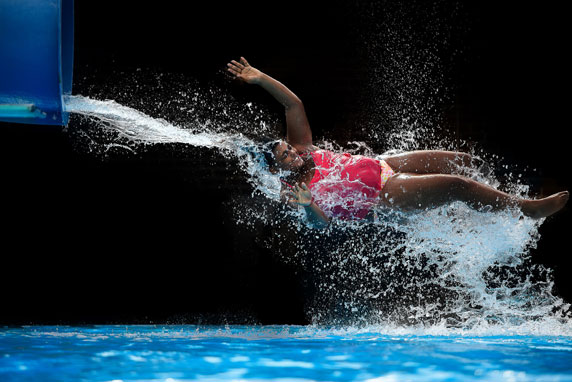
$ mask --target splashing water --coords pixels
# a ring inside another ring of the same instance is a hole
[[[88,140],[87,149],[96,153],[106,153],[118,149],[139,153],[152,144],[181,144],[219,153],[244,174],[252,189],[249,195],[235,195],[231,207],[237,231],[244,230],[257,233],[257,240],[282,259],[303,269],[307,279],[307,312],[313,323],[340,325],[349,331],[362,330],[393,334],[497,334],[572,335],[571,307],[553,293],[552,271],[532,262],[530,253],[540,238],[538,229],[544,220],[532,220],[513,210],[498,212],[476,211],[459,202],[411,215],[377,208],[371,220],[357,221],[334,220],[326,230],[316,230],[307,224],[303,212],[287,209],[279,200],[280,180],[267,170],[260,145],[243,132],[259,135],[279,135],[272,128],[277,122],[272,114],[248,101],[238,101],[211,85],[204,91],[182,79],[161,73],[145,78],[143,82],[152,86],[138,87],[138,80],[119,85],[103,80],[113,88],[97,92],[88,86],[87,93],[96,98],[107,98],[111,92],[115,101],[73,96],[66,100],[67,110],[74,114],[68,129],[81,140]],[[358,12],[355,32],[368,74],[363,93],[363,113],[350,124],[350,131],[365,132],[364,140],[378,144],[374,150],[363,142],[348,142],[344,147],[329,141],[317,142],[318,146],[334,151],[365,155],[381,159],[388,155],[410,150],[435,149],[459,151],[459,144],[482,161],[465,168],[458,168],[458,173],[515,195],[528,198],[529,187],[521,183],[520,170],[514,170],[500,182],[486,163],[503,163],[501,158],[447,137],[452,135],[443,132],[442,110],[451,104],[447,83],[447,72],[460,53],[456,45],[461,44],[466,27],[461,3],[434,2],[380,2],[357,10],[348,4],[343,13],[351,18]],[[90,128],[74,127],[78,115],[88,119]],[[122,72],[121,80],[131,76]]]
[[[518,333],[572,335],[569,307],[562,299],[553,295],[550,271],[532,263],[528,252],[539,240],[538,228],[542,222],[527,218],[512,210],[496,213],[475,211],[460,202],[411,215],[380,209],[371,221],[350,221],[334,220],[328,229],[319,232],[306,224],[303,211],[293,211],[282,207],[279,201],[280,179],[267,170],[260,146],[253,140],[240,133],[215,131],[216,121],[183,128],[112,101],[102,101],[80,96],[67,98],[66,107],[69,112],[86,117],[101,129],[114,132],[110,145],[121,145],[137,151],[137,145],[181,144],[213,150],[238,163],[254,190],[252,195],[262,195],[267,207],[262,210],[240,203],[233,207],[237,228],[269,232],[263,242],[286,261],[296,263],[305,269],[314,290],[307,308],[313,323],[385,328],[393,332],[424,332]],[[476,168],[458,169],[478,180],[494,185],[499,183],[489,174],[484,174]],[[522,195],[527,188],[514,183],[511,188]]]
[[[273,199],[279,198],[280,181],[266,170],[262,163],[262,157],[254,158],[251,154],[258,146],[255,142],[240,134],[233,134],[209,131],[208,124],[202,128],[206,131],[197,131],[201,128],[182,129],[161,118],[153,118],[132,108],[121,105],[113,101],[101,101],[79,96],[71,96],[66,98],[66,110],[71,113],[82,115],[90,118],[105,128],[117,133],[115,140],[126,143],[121,145],[130,149],[129,144],[142,144],[181,143],[196,147],[215,148],[223,155],[239,160],[242,168],[246,170],[250,180],[257,182],[256,188]],[[106,149],[118,144],[113,142],[104,144]]]

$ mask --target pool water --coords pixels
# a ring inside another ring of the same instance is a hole
[[[562,336],[497,335],[462,335],[384,334],[380,328],[356,329],[339,329],[310,326],[130,326],[75,327],[36,326],[0,329],[0,381],[298,381],[533,381],[572,381],[572,337]]]

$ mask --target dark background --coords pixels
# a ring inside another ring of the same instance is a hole
[[[1,123],[0,130],[2,173],[2,309],[0,324],[51,323],[202,322],[307,324],[304,289],[297,269],[272,256],[249,234],[236,229],[228,210],[232,192],[249,190],[248,185],[221,160],[171,146],[120,160],[106,160],[78,148],[72,135],[60,128]],[[245,55],[251,63],[287,84],[304,101],[315,137],[349,138],[343,127],[348,121],[363,119],[358,101],[364,97],[362,85],[372,64],[359,52],[364,31],[375,29],[375,18],[360,19],[370,7],[378,12],[384,6],[366,2],[333,3],[324,8],[297,2],[203,3],[200,9],[180,5],[101,0],[97,2],[76,2],[74,93],[87,95],[89,89],[117,77],[117,72],[133,72],[142,67],[157,72],[180,73],[197,80],[225,83],[221,72],[228,61]],[[501,155],[507,162],[537,170],[525,173],[533,195],[544,195],[570,188],[568,122],[570,56],[565,55],[569,33],[562,4],[484,3],[460,5],[444,0],[441,8],[457,7],[462,35],[449,49],[463,52],[448,66],[453,103],[442,111],[448,130],[458,138],[477,142],[485,151]],[[568,208],[544,222],[538,247],[533,253],[535,261],[553,268],[556,292],[572,302],[568,235],[571,217]],[[229,92],[246,95],[273,110],[280,111],[271,98],[227,81]],[[411,7],[423,7],[413,1]]]

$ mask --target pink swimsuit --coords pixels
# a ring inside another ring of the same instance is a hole
[[[386,182],[394,173],[386,162],[358,155],[351,155],[347,153],[340,154],[324,150],[319,150],[311,153],[316,167],[315,175],[308,186],[312,193],[315,202],[327,216],[348,219],[362,219],[367,215],[371,207],[379,203],[379,196]]]

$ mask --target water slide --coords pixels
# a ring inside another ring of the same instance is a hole
[[[64,96],[71,95],[72,89],[74,17],[73,0],[1,0],[0,5],[0,121],[30,124],[57,125],[67,125],[69,116],[64,110]]]

